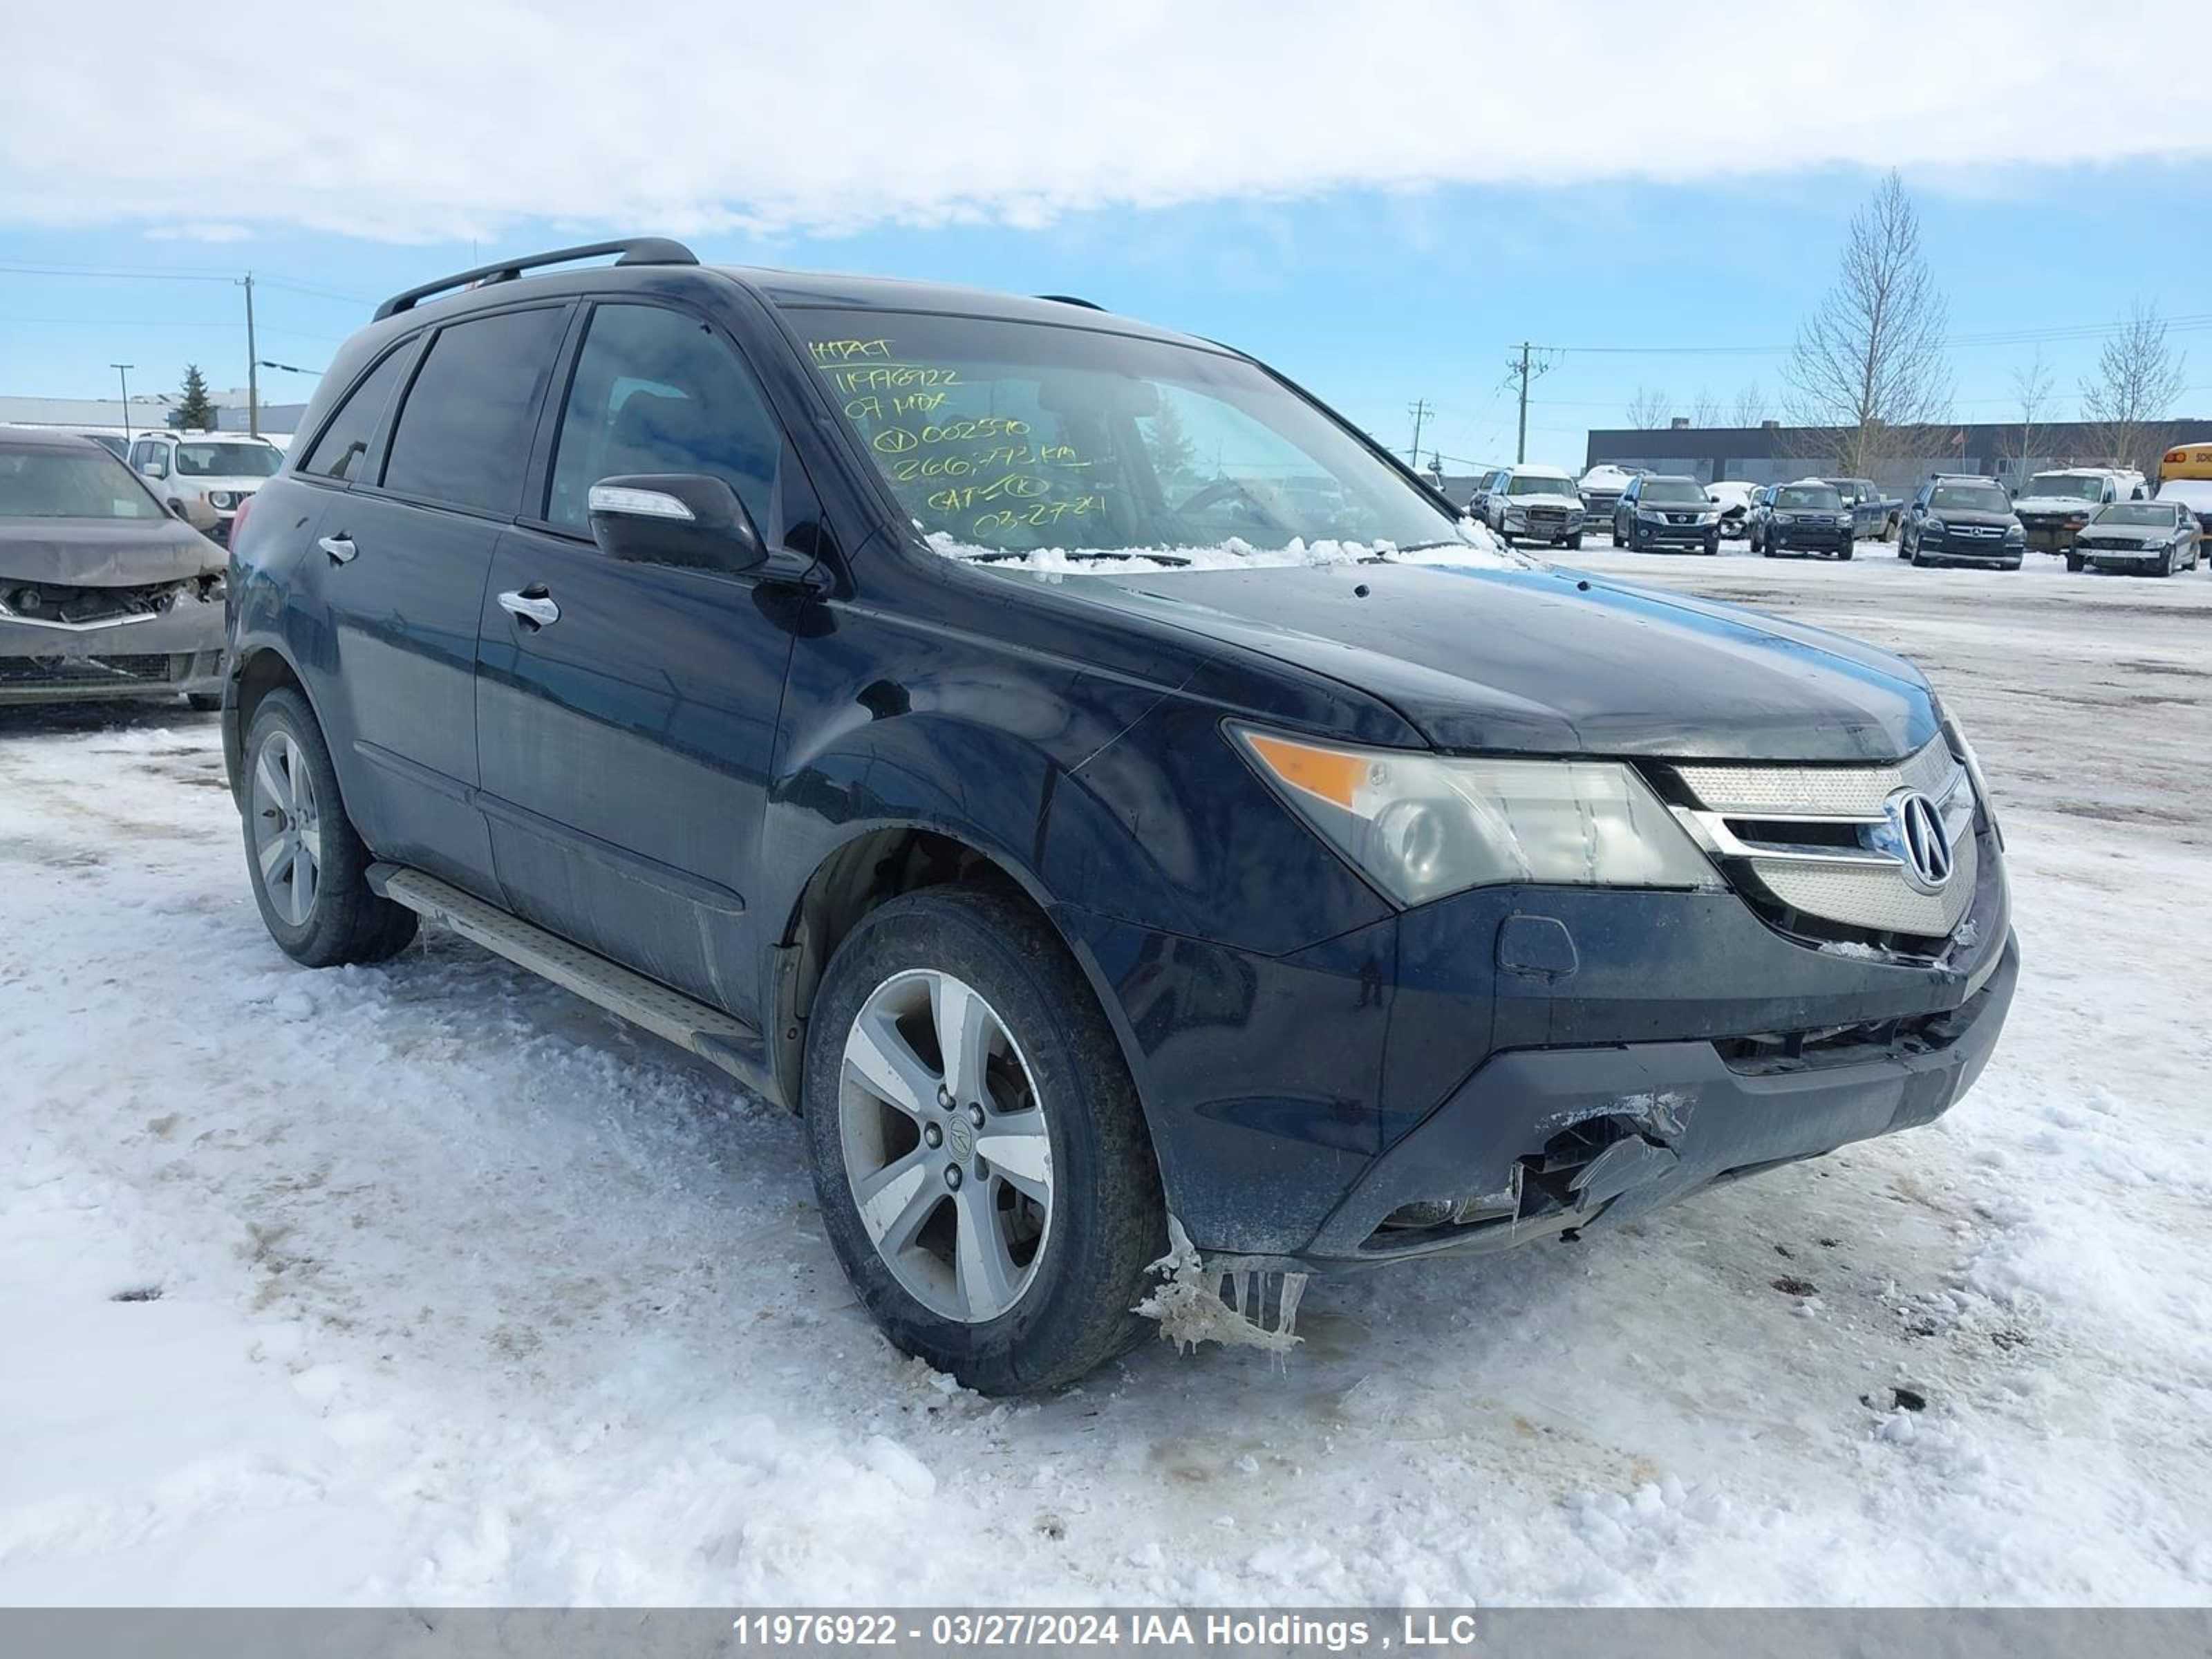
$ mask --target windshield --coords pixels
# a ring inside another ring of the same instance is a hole
[[[1777,498],[1777,506],[1787,508],[1836,510],[1843,506],[1840,494],[1830,485],[1792,485],[1781,488]]]
[[[2102,498],[2104,481],[2100,477],[2041,472],[2033,477],[2023,494],[2030,496],[2071,498],[2094,501]]]
[[[275,448],[256,443],[180,443],[175,450],[175,471],[181,477],[273,477],[282,459]]]
[[[1510,495],[1573,495],[1576,492],[1574,486],[1565,475],[1516,475],[1510,480],[1506,493]]]
[[[1686,479],[1646,479],[1640,492],[1640,500],[1644,504],[1655,506],[1690,505],[1701,507],[1710,505],[1701,488],[1693,482]]]
[[[2171,504],[2154,502],[2113,503],[2095,514],[2093,523],[2106,526],[2135,526],[2172,528],[2176,521],[2176,508]]]
[[[798,307],[791,312],[829,391],[902,507],[941,550],[969,556],[1064,550],[1076,556],[1171,555],[1182,549],[1310,552],[1320,544],[1419,547],[1461,539],[1449,513],[1314,406],[1249,364],[1228,354],[1086,328],[951,316]]]
[[[2000,488],[1988,485],[1960,484],[1940,484],[1933,490],[1929,504],[1930,510],[1970,512],[2008,514],[2011,504]]]
[[[153,520],[163,517],[163,509],[118,459],[100,449],[0,448],[0,517],[48,519]]]

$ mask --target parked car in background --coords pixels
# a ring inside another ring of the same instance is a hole
[[[1793,483],[1766,487],[1753,510],[1750,538],[1752,550],[1771,558],[1787,551],[1804,552],[1827,551],[1844,561],[1851,559],[1856,539],[1853,518],[1833,484],[1822,478],[1808,477]]]
[[[1584,510],[1572,477],[1556,468],[1518,465],[1505,470],[1487,498],[1486,522],[1509,546],[1523,540],[1577,550],[1581,547],[1585,520]]]
[[[2141,472],[2087,467],[2062,469],[2034,474],[2014,496],[2013,506],[2023,526],[2027,549],[2056,553],[2066,553],[2079,532],[2099,507],[2118,501],[2143,498],[2148,493]]]
[[[1724,480],[1713,482],[1705,487],[1705,495],[1718,512],[1720,532],[1724,539],[1743,539],[1748,535],[1748,521],[1752,501],[1759,486],[1746,481]]]
[[[1468,544],[1455,514],[1350,423],[1234,350],[1072,303],[863,277],[705,268],[679,244],[642,239],[507,260],[397,295],[331,357],[296,449],[238,532],[223,741],[254,900],[276,945],[313,968],[393,957],[427,915],[684,1047],[798,1114],[822,1237],[893,1344],[988,1394],[1052,1389],[1158,1331],[1133,1312],[1171,1247],[1180,1302],[1236,1273],[1352,1270],[1617,1226],[1700,1188],[1936,1119],[1972,1084],[1996,1045],[2018,976],[2000,834],[1973,751],[1917,668],[1884,651],[1790,621],[1512,562]],[[1205,473],[1158,461],[1148,427],[1234,435]],[[1311,562],[1314,546],[1403,548],[1352,565]],[[988,493],[919,456],[1021,482]],[[922,416],[898,405],[917,384],[943,394]]]
[[[1861,477],[1832,477],[1825,480],[1836,487],[1844,503],[1852,513],[1856,539],[1888,541],[1899,528],[1905,503],[1886,496],[1870,479]]]
[[[2197,516],[2180,501],[2119,501],[2100,508],[2076,537],[2066,556],[2069,571],[2090,567],[2162,576],[2196,568],[2198,562],[2200,530]]]
[[[208,533],[219,544],[226,544],[239,507],[281,468],[284,452],[268,441],[235,434],[216,434],[186,431],[142,434],[131,446],[131,464],[167,503],[184,512],[196,498],[214,514]]]
[[[1699,546],[1707,555],[1717,555],[1721,538],[1720,514],[1694,478],[1644,474],[1629,480],[1613,511],[1612,534],[1615,544],[1635,552],[1665,546]]]
[[[223,555],[164,505],[128,467],[103,447],[74,434],[0,428],[0,704],[187,696],[197,708],[212,709],[219,704],[224,636]]]
[[[109,433],[82,433],[78,434],[107,449],[119,459],[127,459],[129,445],[126,440],[119,434]]]
[[[1490,499],[1494,490],[1503,488],[1503,482],[1511,471],[1510,467],[1500,465],[1486,469],[1478,476],[1475,486],[1466,506],[1467,515],[1487,525]]]
[[[1633,478],[1644,475],[1647,469],[1622,467],[1609,464],[1599,464],[1588,469],[1578,482],[1578,492],[1584,507],[1586,522],[1593,526],[1611,524],[1620,495]]]
[[[1996,564],[2012,570],[2021,568],[2026,537],[2006,491],[1993,480],[1978,475],[1936,475],[1923,486],[1906,507],[1898,538],[1899,556],[1922,567],[1952,562]]]

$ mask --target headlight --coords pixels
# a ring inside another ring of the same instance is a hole
[[[1710,510],[1699,513],[1697,522],[1701,526],[1710,526],[1717,523],[1719,515],[1717,511]]]
[[[2086,525],[2088,520],[2088,514],[2081,512],[2076,512],[2067,514],[2066,522],[2069,526],[2078,526]]]
[[[1663,512],[1656,509],[1648,508],[1638,506],[1637,515],[1639,520],[1664,523],[1665,516]]]
[[[1943,734],[1952,751],[1966,768],[1970,783],[2000,850],[2003,848],[2004,841],[1987,782],[1978,760],[1978,756],[1957,720],[1938,702],[1938,711]]]
[[[2024,542],[2025,533],[2023,526],[2016,522],[2006,530],[2003,539],[2008,543],[2017,542]]]
[[[1288,804],[1353,865],[1398,904],[1409,907],[1470,888],[1509,882],[1700,890],[1721,885],[1713,866],[1638,774],[1616,762],[1446,757],[1420,751],[1352,749],[1232,726],[1231,732]]]
[[[1923,520],[1922,527],[1923,536],[1935,536],[1939,538],[1946,533],[1946,526],[1940,519],[1931,517]]]
[[[1848,511],[1836,514],[1835,524],[1839,527],[1847,527],[1853,522],[1852,516]]]
[[[219,509],[228,510],[234,507],[237,498],[234,492],[221,490],[208,492],[208,500],[212,506]]]
[[[1509,520],[1526,518],[1525,509],[1521,506],[1510,503],[1504,507],[1504,516]]]

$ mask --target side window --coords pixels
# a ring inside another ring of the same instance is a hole
[[[501,515],[517,510],[538,410],[566,321],[564,307],[500,313],[449,325],[434,337],[404,403],[384,469],[383,487],[395,493]]]
[[[404,345],[392,350],[348,396],[298,469],[304,474],[348,482],[359,478],[361,465],[410,350]]]
[[[168,472],[163,447],[157,443],[148,441],[137,446],[137,465],[142,471],[149,471],[153,477],[166,477]]]
[[[784,434],[752,377],[733,351],[700,320],[674,310],[631,304],[602,304],[594,310],[577,362],[559,430],[545,518],[550,523],[580,531],[587,528],[587,494],[592,484],[610,477],[645,474],[701,474],[720,478],[732,485],[766,538],[781,535],[775,495]]]

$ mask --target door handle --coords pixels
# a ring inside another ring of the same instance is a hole
[[[503,592],[497,595],[497,601],[502,608],[532,628],[541,628],[558,621],[561,614],[559,608],[542,586],[534,585],[531,589]]]
[[[351,562],[357,555],[356,544],[348,537],[340,535],[319,538],[318,545],[334,563],[342,564]]]

